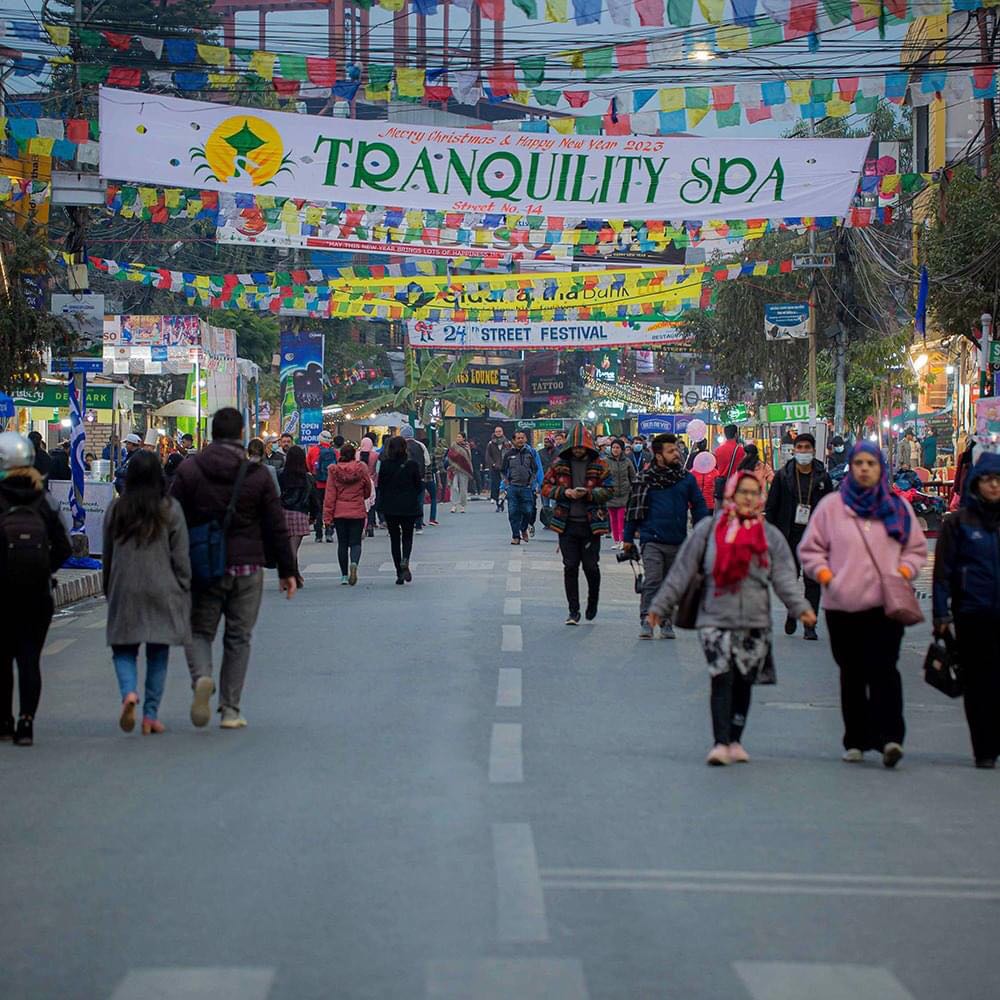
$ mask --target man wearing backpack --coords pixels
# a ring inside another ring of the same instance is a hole
[[[225,642],[220,674],[218,707],[223,729],[238,729],[248,725],[239,708],[249,662],[251,638],[261,604],[265,566],[277,566],[281,587],[291,599],[296,591],[297,565],[291,549],[282,506],[268,470],[260,463],[248,463],[242,441],[244,426],[240,411],[226,407],[213,415],[211,443],[180,465],[169,490],[183,508],[193,542],[198,529],[211,524],[228,525],[225,532],[225,568],[222,576],[192,588],[192,640],[186,651],[194,692],[190,716],[194,726],[205,727],[211,716],[210,700],[215,691],[211,648],[221,619],[225,617]]]
[[[0,630],[0,740],[13,740],[17,745],[30,746],[33,741],[33,722],[41,691],[40,658],[53,613],[52,576],[71,554],[70,543],[54,501],[46,491],[42,475],[33,467],[35,452],[32,442],[15,432],[0,433],[0,598],[9,626]],[[13,713],[13,667],[16,660],[18,671],[19,693],[19,717],[15,728]]]
[[[307,468],[314,478],[319,510],[323,509],[324,500],[329,468],[337,462],[337,452],[333,444],[333,436],[327,431],[322,431],[319,436],[319,443],[310,447],[307,452]],[[315,538],[318,543],[324,541],[324,531],[323,518],[318,517],[315,524]],[[333,542],[334,537],[332,525],[326,527],[325,538],[326,542]]]

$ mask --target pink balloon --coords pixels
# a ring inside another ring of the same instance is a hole
[[[705,422],[700,419],[694,419],[687,425],[686,432],[692,442],[697,442],[705,439],[707,428]]]
[[[694,459],[692,466],[694,470],[702,474],[707,474],[716,468],[716,459],[710,452],[700,452]]]

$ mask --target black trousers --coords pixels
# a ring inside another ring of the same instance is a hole
[[[320,542],[324,540],[324,525],[322,513],[325,497],[325,487],[321,489],[317,486],[313,486],[316,495],[320,514],[315,521],[315,537],[316,541]],[[334,529],[332,525],[325,528],[325,538],[329,541],[333,539]]]
[[[398,517],[386,515],[386,520],[393,562],[398,572],[403,561],[408,562],[412,549],[416,517]]]
[[[858,612],[826,611],[826,619],[834,658],[840,669],[841,706],[845,729],[843,743],[845,749],[875,750],[882,751],[888,741],[902,744],[905,734],[902,686],[897,664],[904,627],[887,618],[880,607]]]
[[[51,593],[39,595],[30,603],[15,602],[13,607],[8,607],[10,616],[7,627],[0,631],[0,717],[13,716],[13,673],[15,660],[18,667],[19,715],[34,717],[40,699],[41,685],[40,658],[54,610]]]
[[[955,628],[964,687],[964,707],[969,728],[974,757],[978,759],[994,759],[1000,756],[1000,663],[997,658],[997,637],[1000,633],[1000,619],[989,615],[958,615],[955,622]]]
[[[818,582],[802,572],[797,551],[798,546],[804,535],[805,528],[793,529],[791,534],[787,540],[794,556],[798,576],[801,575],[804,581],[804,594],[813,611],[818,614],[821,596],[821,586]]]
[[[716,743],[727,745],[733,742],[739,742],[745,727],[751,700],[752,686],[749,677],[745,677],[737,668],[731,666],[727,672],[712,677],[710,703],[714,738]]]
[[[360,563],[362,544],[362,537],[367,519],[337,518],[334,522],[338,543],[338,558],[342,575],[348,575],[349,563]]]
[[[499,499],[501,480],[501,471],[498,469],[489,469],[490,481],[490,495],[494,503],[498,503]]]
[[[560,535],[559,544],[564,567],[564,584],[570,613],[580,613],[579,572],[581,565],[588,584],[588,604],[596,608],[599,599],[600,583],[599,557],[600,551],[600,536],[592,533],[588,522],[569,521],[565,531]]]

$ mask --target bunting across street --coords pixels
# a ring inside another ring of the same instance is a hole
[[[101,89],[101,173],[104,178],[153,182],[236,192],[262,191],[321,200],[382,204],[453,211],[513,211],[662,219],[707,215],[738,219],[800,215],[846,215],[860,177],[869,139],[768,139],[736,141],[694,138],[548,136],[351,120],[237,108],[105,88]]]

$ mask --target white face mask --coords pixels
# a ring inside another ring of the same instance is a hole
[[[801,466],[808,466],[812,464],[814,457],[814,452],[795,452],[794,455],[795,461]]]

